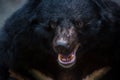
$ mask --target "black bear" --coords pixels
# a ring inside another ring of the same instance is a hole
[[[4,26],[0,31],[0,80],[118,80],[120,79],[117,73],[118,69],[120,55],[120,6],[115,3],[109,0],[29,0],[27,4],[26,4],[20,9],[13,14],[6,22]]]

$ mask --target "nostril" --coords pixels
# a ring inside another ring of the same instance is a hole
[[[62,53],[60,54],[64,53],[67,53],[69,49],[69,48],[66,43],[58,42],[57,41],[55,48],[57,52],[58,53]]]

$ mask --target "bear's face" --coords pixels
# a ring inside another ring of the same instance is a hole
[[[70,0],[70,1],[68,0],[64,2],[64,0],[63,1],[63,2],[58,0],[59,2],[58,4],[56,0],[55,2],[57,3],[47,3],[47,1],[43,1],[42,6],[39,6],[40,13],[39,13],[42,17],[43,22],[41,26],[45,27],[45,30],[43,30],[46,34],[48,37],[51,33],[53,35],[52,37],[48,39],[50,43],[52,46],[53,51],[57,54],[57,60],[60,65],[65,68],[69,68],[73,66],[75,64],[77,57],[76,55],[78,54],[82,54],[81,53],[77,51],[85,47],[87,41],[92,44],[93,43],[88,41],[93,41],[93,42],[95,41],[90,39],[94,39],[94,37],[99,31],[100,28],[99,27],[101,23],[102,22],[98,19],[99,17],[97,13],[94,8],[93,4],[87,0],[86,1],[86,2],[83,0],[78,0],[74,1]],[[59,5],[56,5],[57,4]],[[89,6],[91,7],[88,7]]]
[[[86,23],[85,21],[84,23],[84,20],[75,21],[75,20],[70,21],[69,19],[64,19],[59,22],[60,23],[55,23],[54,21],[54,25],[51,24],[52,28],[53,26],[54,28],[55,33],[52,40],[52,47],[54,51],[57,55],[57,60],[60,65],[61,66],[65,68],[69,68],[73,66],[77,60],[78,56],[77,57],[78,53],[81,57],[82,56],[82,52],[79,52],[86,49],[84,48],[91,48],[85,45],[89,44],[87,45],[92,45],[92,44],[96,45],[96,42],[93,42],[96,40],[96,36],[99,31],[98,24],[102,23],[98,20],[98,22],[96,19],[92,18],[91,20]],[[94,41],[92,42],[89,41]]]

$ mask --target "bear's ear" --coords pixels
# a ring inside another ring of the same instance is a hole
[[[102,18],[102,19],[112,21],[116,19],[117,18],[118,19],[119,18],[120,20],[120,6],[114,2],[113,2],[110,0],[92,0],[95,4],[97,7],[97,9],[99,13]]]

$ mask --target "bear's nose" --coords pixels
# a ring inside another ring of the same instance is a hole
[[[67,43],[61,42],[57,42],[55,48],[58,53],[64,54],[68,53],[69,49]]]

